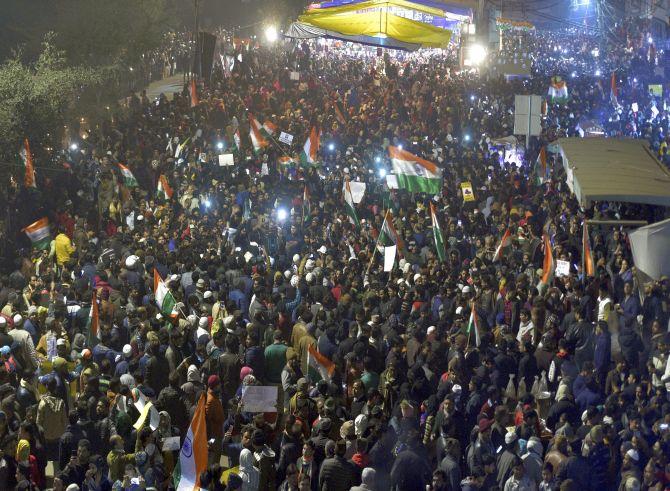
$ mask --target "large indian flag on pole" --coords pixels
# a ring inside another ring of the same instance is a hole
[[[320,143],[320,132],[315,128],[317,127],[312,127],[310,134],[304,146],[300,156],[300,160],[303,165],[314,164],[317,159],[317,153],[319,149]]]
[[[24,183],[25,187],[31,187],[35,188],[36,186],[33,159],[28,139],[26,137],[24,140],[24,145],[20,152],[25,168]]]
[[[475,308],[473,303],[467,328],[468,342],[473,331],[474,333],[476,346],[479,347],[481,342],[480,335],[480,322]]]
[[[157,192],[158,196],[166,200],[170,199],[173,195],[173,190],[169,184],[166,177],[161,174],[159,178],[157,188]]]
[[[536,171],[536,183],[538,186],[543,184],[545,181],[549,180],[549,168],[547,164],[547,159],[546,148],[547,147],[543,146],[540,151],[536,160],[535,173]]]
[[[356,211],[352,193],[349,181],[347,180],[345,183],[345,191],[344,195],[345,205],[345,209],[350,221],[356,228],[360,228],[360,222]]]
[[[441,191],[442,185],[442,170],[438,168],[435,164],[412,154],[398,147],[390,146],[389,150],[393,171],[397,178],[399,188],[406,189],[410,192],[422,192],[432,194],[437,194]]]
[[[430,210],[433,229],[433,234],[436,248],[438,256],[441,262],[446,260],[446,254],[444,238],[441,229],[439,222],[437,218],[434,204],[431,201],[430,206]]]
[[[269,144],[263,136],[261,129],[262,128],[258,120],[249,112],[250,138],[252,142],[253,148],[255,153],[258,153]]]
[[[132,173],[129,168],[118,162],[118,166],[122,174],[124,181],[125,186],[130,187],[137,187],[138,183],[135,177]]]
[[[548,91],[548,95],[552,103],[557,103],[559,104],[567,102],[568,98],[568,90],[566,82],[559,77],[552,77],[550,85]]]
[[[45,249],[50,246],[51,238],[49,223],[48,218],[44,217],[40,219],[24,228],[23,231],[27,234],[31,241],[33,246],[38,249]]]
[[[325,356],[317,351],[315,344],[313,344],[308,347],[308,371],[310,379],[313,383],[317,382],[322,379],[326,380],[330,380],[335,368],[334,363]]]
[[[264,136],[269,137],[273,135],[277,132],[277,126],[272,122],[268,120],[263,123],[263,124],[261,128],[261,131]]]
[[[162,279],[159,273],[154,268],[154,294],[156,303],[162,313],[167,316],[172,315],[176,305],[175,299]]]
[[[548,235],[545,233],[543,236],[544,251],[543,268],[542,267],[543,274],[539,284],[549,286],[552,280],[554,275],[555,263],[551,246],[551,243]]]
[[[173,483],[177,491],[192,491],[200,489],[200,483],[199,478],[201,473],[207,469],[208,455],[208,448],[206,424],[206,411],[205,407],[206,395],[203,393],[200,397],[192,420],[182,445],[179,455],[179,460],[175,468],[173,475]]]
[[[509,227],[505,231],[499,244],[497,247],[493,257],[493,263],[501,259],[504,248],[508,247],[511,243],[511,233]]]
[[[386,246],[395,244],[399,250],[404,250],[404,243],[400,236],[395,229],[393,223],[393,216],[391,211],[387,210],[384,221],[382,225],[380,234],[379,241],[382,246]]]

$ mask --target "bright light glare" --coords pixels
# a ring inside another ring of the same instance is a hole
[[[597,77],[601,76],[601,72],[598,68],[598,70],[596,70],[595,75]]]
[[[571,75],[572,78],[576,78],[577,75],[576,72],[572,72]]]
[[[265,36],[267,41],[271,43],[274,43],[278,38],[278,34],[277,30],[275,26],[268,26],[265,30]]]
[[[470,141],[470,135],[466,134],[465,136],[464,134],[464,141]]]
[[[381,157],[377,156],[375,159],[376,164],[377,163],[380,163],[381,161]]]
[[[399,150],[402,150],[403,149],[403,145],[401,144],[399,144],[398,147]]]
[[[651,37],[649,37],[647,41],[648,41],[649,44],[652,44],[653,42],[653,38]]]
[[[204,202],[205,207],[209,208],[211,205],[211,201],[208,199],[207,198]]]
[[[486,47],[476,44],[471,47],[470,52],[470,60],[472,64],[477,65],[481,64],[485,59],[487,55]]]
[[[70,146],[70,150],[72,151],[76,151],[78,149],[78,145],[76,143],[72,143]]]
[[[471,101],[475,101],[476,98],[475,95],[471,95],[470,98]]]
[[[217,149],[221,150],[222,148],[223,150],[223,142],[218,142],[217,145]]]
[[[383,168],[380,168],[378,172],[380,178],[385,178],[387,174],[387,170]]]
[[[288,214],[287,210],[281,208],[277,210],[277,219],[280,221],[284,221],[287,219],[288,215]]]
[[[329,151],[334,151],[335,147],[335,144],[333,143],[329,143],[328,148]]]

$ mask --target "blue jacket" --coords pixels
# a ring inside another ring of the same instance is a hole
[[[595,369],[599,372],[606,372],[609,368],[611,353],[611,341],[609,333],[604,332],[596,336],[594,355],[594,363]]]

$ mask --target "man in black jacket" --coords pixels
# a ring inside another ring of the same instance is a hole
[[[335,456],[324,460],[321,466],[319,477],[319,489],[322,491],[348,491],[350,488],[359,484],[358,473],[354,465],[344,458],[346,451],[346,442],[343,440],[338,440],[335,445]]]

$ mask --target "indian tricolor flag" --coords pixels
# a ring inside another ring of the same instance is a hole
[[[404,243],[399,235],[395,229],[393,223],[393,216],[391,211],[387,210],[380,234],[379,241],[382,246],[388,246],[394,244],[397,246],[399,250],[404,249]]]
[[[317,153],[319,149],[320,143],[320,131],[317,130],[316,127],[312,127],[309,137],[305,143],[302,151],[300,157],[301,164],[305,165],[314,164],[317,159]]]
[[[162,198],[166,200],[170,199],[173,195],[173,190],[169,184],[166,177],[161,174],[158,181],[157,191],[157,195]]]
[[[543,268],[542,267],[543,273],[540,283],[542,285],[549,286],[552,280],[554,275],[555,263],[552,250],[551,243],[548,235],[545,233],[543,236],[544,253]]]
[[[233,136],[234,143],[233,150],[239,152],[241,151],[241,139],[239,130],[240,129],[236,130]]]
[[[268,145],[268,143],[264,137],[261,128],[262,128],[258,120],[257,120],[250,112],[248,116],[250,127],[250,138],[252,142],[253,148],[255,153],[259,153],[262,149]]]
[[[278,159],[279,164],[289,166],[294,164],[295,162],[293,158],[289,156],[285,155],[284,156],[280,156]]]
[[[189,93],[190,91],[191,106],[192,108],[198,105],[199,103],[199,98],[198,98],[196,82],[195,78],[192,78],[191,80]]]
[[[505,231],[499,244],[497,247],[493,257],[493,262],[500,260],[502,257],[503,250],[511,244],[511,233],[509,227]]]
[[[446,260],[446,254],[444,238],[441,229],[439,222],[437,218],[434,204],[430,201],[430,210],[433,230],[433,234],[436,248],[438,256],[441,262]]]
[[[89,334],[89,343],[93,340],[101,341],[101,338],[99,326],[99,309],[96,290],[94,289],[92,293],[91,306],[89,312],[88,324]]]
[[[360,222],[356,212],[355,205],[351,190],[350,183],[347,179],[345,182],[345,191],[344,195],[345,205],[345,209],[350,222],[357,228],[360,228]]]
[[[137,187],[138,183],[135,177],[132,173],[129,168],[118,162],[118,166],[124,179],[125,186],[130,187]]]
[[[478,348],[481,342],[480,333],[480,323],[479,318],[473,302],[467,328],[468,344],[473,331],[474,333],[475,340],[475,344]]]
[[[315,344],[311,344],[308,348],[308,372],[310,380],[315,383],[322,379],[325,380],[330,380],[335,368],[334,363],[325,356],[317,351]]]
[[[192,420],[182,445],[179,455],[179,460],[173,473],[173,483],[176,491],[194,491],[200,489],[200,474],[207,469],[208,459],[208,448],[206,422],[206,395],[204,392],[200,397]]]
[[[33,246],[38,249],[45,249],[50,247],[51,237],[48,218],[44,217],[40,219],[24,228],[23,231],[27,234],[31,241]]]
[[[26,137],[24,140],[24,145],[20,152],[25,168],[24,183],[25,187],[31,187],[35,188],[36,186],[34,167],[33,158],[30,148],[29,142]]]
[[[396,174],[399,188],[408,190],[410,192],[422,192],[430,194],[436,194],[440,193],[442,186],[442,170],[432,163],[426,160],[412,154],[398,147],[390,146],[389,152],[392,163],[393,173]]]
[[[548,91],[548,95],[552,103],[561,104],[567,102],[568,98],[568,90],[566,82],[559,77],[555,76],[556,77],[552,77],[550,85]]]
[[[582,246],[583,244],[582,261],[583,265],[582,270],[584,275],[592,278],[595,274],[595,270],[594,263],[591,251],[589,235],[588,228],[586,221],[584,221],[583,227],[583,231]]]
[[[264,122],[262,127],[261,128],[261,132],[265,135],[263,136],[269,137],[275,134],[277,130],[277,126],[272,122],[268,120]]]
[[[156,269],[154,269],[154,294],[156,303],[162,313],[167,316],[172,315],[175,309],[176,301]]]

